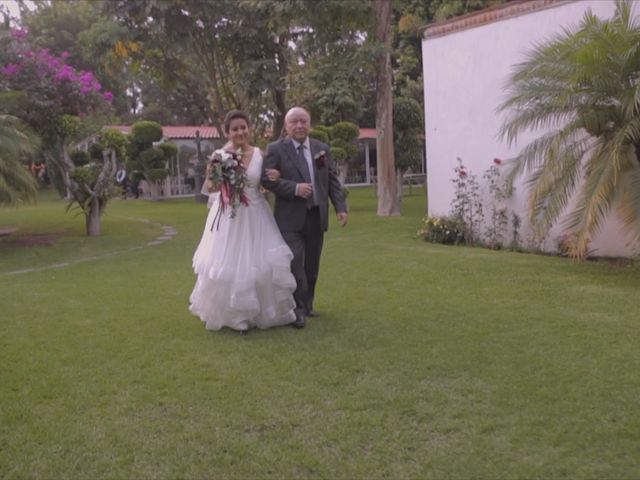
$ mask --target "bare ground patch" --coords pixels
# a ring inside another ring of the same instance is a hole
[[[0,248],[11,248],[22,247],[29,248],[33,247],[52,246],[54,245],[56,241],[64,232],[48,232],[42,233],[9,234],[4,236],[0,236]]]

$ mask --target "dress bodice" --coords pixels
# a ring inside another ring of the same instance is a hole
[[[245,190],[246,194],[251,198],[256,198],[257,195],[260,195],[260,185],[263,159],[260,151],[256,146],[254,148],[252,159],[246,172],[248,184]]]

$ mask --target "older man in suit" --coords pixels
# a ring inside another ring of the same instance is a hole
[[[285,122],[286,137],[268,145],[263,169],[277,169],[280,173],[280,179],[273,181],[263,174],[262,179],[263,186],[274,193],[276,197],[274,216],[284,239],[291,249],[294,256],[291,267],[297,286],[294,296],[296,303],[296,320],[292,325],[297,328],[305,328],[305,317],[313,317],[318,315],[313,309],[313,305],[324,233],[328,228],[328,206],[330,200],[336,211],[338,222],[344,227],[347,222],[347,208],[342,188],[337,176],[330,154],[329,146],[308,136],[311,126],[309,113],[301,107],[294,107],[286,113]]]

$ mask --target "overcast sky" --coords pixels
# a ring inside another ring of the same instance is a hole
[[[5,7],[4,9],[6,10],[8,9],[11,15],[17,17],[19,14],[19,10],[17,2],[14,0],[0,0],[0,6]],[[28,1],[26,2],[29,7],[30,2]]]

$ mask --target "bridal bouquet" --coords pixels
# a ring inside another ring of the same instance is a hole
[[[240,205],[248,206],[249,202],[244,190],[247,182],[247,178],[244,166],[242,160],[242,152],[231,152],[221,149],[213,152],[209,160],[209,169],[208,179],[212,181],[214,185],[219,186],[220,196],[219,206],[212,225],[212,229],[215,224],[218,229],[221,218],[228,206],[231,209],[230,218],[234,218]]]

